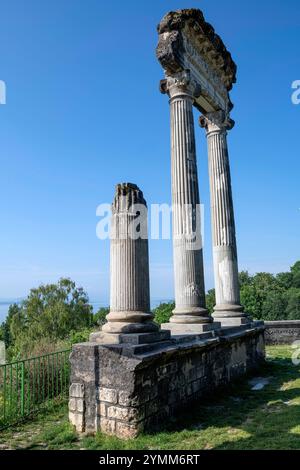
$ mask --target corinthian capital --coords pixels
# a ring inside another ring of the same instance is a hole
[[[230,118],[228,114],[221,110],[219,111],[211,112],[204,115],[200,116],[199,121],[200,127],[205,128],[207,133],[208,134],[212,132],[226,132],[227,130],[231,130],[234,126],[234,121]]]
[[[185,94],[190,96],[194,99],[198,98],[201,93],[201,89],[200,85],[195,82],[191,77],[189,69],[175,74],[169,75],[164,79],[160,81],[160,91],[164,94],[168,94],[171,99],[179,95]]]

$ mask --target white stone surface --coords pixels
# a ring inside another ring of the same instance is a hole
[[[205,294],[200,219],[199,213],[200,207],[195,142],[193,112],[193,97],[196,91],[195,84],[191,81],[188,72],[169,77],[165,83],[165,91],[170,97],[171,127],[171,162],[172,184],[173,226],[173,252],[175,287],[175,309],[170,320],[171,323],[188,324],[208,323],[212,321],[205,306]],[[194,243],[193,238],[199,240],[201,244]]]
[[[216,298],[216,304],[213,315],[217,320],[221,321],[223,326],[237,326],[249,321],[240,304],[240,297],[235,226],[231,182],[227,142],[227,130],[232,128],[234,123],[222,112],[210,113],[200,118],[200,125],[206,129],[208,149],[210,188],[211,206],[211,215],[214,271]]]
[[[153,315],[150,310],[149,266],[147,228],[147,216],[140,219],[140,232],[141,236],[137,236],[135,222],[137,213],[135,208],[146,209],[146,204],[142,192],[135,184],[126,183],[117,185],[115,198],[112,207],[111,240],[111,256],[110,263],[111,267],[110,280],[110,312],[107,316],[108,322],[102,327],[102,333],[98,335],[97,342],[114,343],[119,341],[119,334],[150,332],[158,330],[158,326],[152,322]],[[110,340],[108,333],[112,335]]]

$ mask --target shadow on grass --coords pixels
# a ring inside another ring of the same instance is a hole
[[[277,358],[268,362],[260,368],[258,372],[247,377],[224,389],[218,390],[211,399],[207,399],[193,405],[180,416],[173,424],[166,426],[163,432],[167,432],[171,438],[174,433],[187,438],[186,444],[189,445],[188,441],[194,441],[198,448],[219,449],[300,449],[300,369],[292,364],[291,360],[286,358]],[[252,391],[248,381],[255,376],[270,377],[270,383],[261,390],[257,391]]]

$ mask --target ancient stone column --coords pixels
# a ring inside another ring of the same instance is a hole
[[[102,327],[102,331],[91,335],[90,340],[105,343],[122,343],[128,335],[147,333],[148,335],[144,342],[164,339],[168,334],[158,334],[160,328],[153,321],[153,315],[150,310],[149,268],[148,249],[147,212],[146,202],[141,191],[136,185],[129,183],[117,184],[115,197],[112,206],[111,232],[110,287],[110,311],[107,317],[107,323]],[[142,341],[136,336],[138,342]],[[151,336],[151,332],[156,334]]]
[[[200,204],[197,169],[194,128],[193,112],[192,108],[195,94],[199,91],[194,83],[190,80],[188,72],[183,72],[161,81],[161,91],[168,94],[170,98],[171,126],[171,155],[173,223],[173,253],[175,288],[175,309],[169,323],[162,326],[174,333],[198,333],[212,329],[218,326],[213,324],[206,308],[205,299],[203,260],[200,220]]]
[[[199,117],[200,126],[205,128],[207,136],[210,181],[211,213],[214,270],[216,302],[214,309],[213,317],[222,323],[222,326],[240,325],[250,321],[249,317],[244,313],[243,308],[240,304],[240,296],[235,226],[229,160],[227,142],[227,131],[233,127],[234,123],[230,118],[227,118],[224,112],[219,111],[212,113],[208,113],[204,116]]]

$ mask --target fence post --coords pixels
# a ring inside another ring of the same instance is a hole
[[[25,404],[25,386],[24,379],[25,381],[24,366],[24,361],[22,361],[21,364],[21,398],[21,416],[24,416]]]
[[[7,376],[6,365],[4,365],[4,370],[3,387],[3,412],[4,422],[6,418],[6,386]]]

